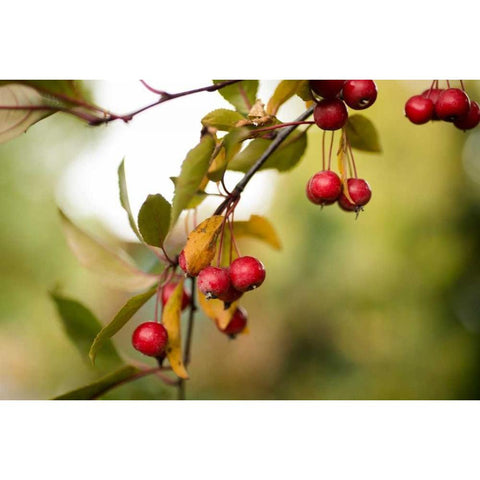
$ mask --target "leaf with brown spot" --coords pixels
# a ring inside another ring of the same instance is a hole
[[[168,333],[168,341],[166,349],[166,354],[171,367],[178,377],[188,380],[189,376],[182,359],[181,334],[180,328],[181,310],[183,292],[184,278],[178,284],[165,305],[162,314],[162,322]]]
[[[223,330],[227,327],[235,312],[238,306],[238,302],[233,302],[226,311],[224,307],[224,302],[218,299],[211,299],[207,300],[205,296],[201,291],[197,289],[198,294],[199,304],[204,314]]]
[[[225,217],[217,215],[208,218],[201,223],[189,234],[184,250],[186,263],[187,273],[192,276],[196,276],[204,268],[209,266],[215,255],[216,247],[216,241]]]

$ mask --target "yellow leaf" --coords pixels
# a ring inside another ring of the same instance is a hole
[[[244,334],[249,334],[250,332],[248,328],[248,326],[245,326],[243,330],[239,333],[243,335]]]
[[[276,115],[280,106],[284,103],[294,95],[295,95],[302,81],[298,80],[282,80],[277,86],[274,92],[267,105],[266,112],[271,115]]]
[[[217,215],[208,218],[197,226],[197,228],[192,231],[188,237],[186,244],[184,248],[187,272],[190,276],[196,276],[204,268],[209,266],[215,255],[216,247],[216,241],[225,217]]]
[[[279,250],[282,248],[280,240],[272,224],[264,217],[257,215],[251,215],[248,221],[238,221],[234,222],[234,232],[235,238],[242,237],[250,237],[262,240],[271,246],[275,249]]]
[[[220,300],[216,299],[211,299],[207,300],[204,294],[197,289],[198,294],[199,304],[206,316],[216,323],[222,330],[227,327],[234,313],[238,306],[238,302],[233,302],[227,310],[224,309],[224,302]]]
[[[162,321],[164,326],[168,333],[168,341],[166,349],[166,352],[169,363],[176,375],[184,379],[188,379],[189,377],[183,362],[182,355],[180,326],[181,308],[183,293],[184,278],[178,284],[165,305],[162,314]]]
[[[348,166],[347,163],[348,161],[346,153],[346,149],[347,147],[344,138],[342,134],[337,154],[338,166],[343,187],[343,192],[347,198],[351,203],[355,203],[351,198],[348,190],[347,177],[347,170]]]

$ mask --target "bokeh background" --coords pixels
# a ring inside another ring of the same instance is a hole
[[[280,253],[256,241],[242,241],[242,252],[260,257],[267,267],[267,279],[262,288],[245,296],[243,304],[249,313],[249,333],[230,342],[209,320],[199,315],[195,327],[187,397],[197,399],[480,399],[480,129],[466,133],[440,122],[415,127],[402,116],[405,99],[428,88],[430,81],[378,81],[379,95],[377,103],[364,113],[376,124],[384,151],[380,154],[355,153],[359,175],[368,180],[373,190],[372,200],[358,219],[334,205],[321,210],[306,200],[304,190],[307,179],[321,168],[321,132],[311,128],[306,156],[293,171],[280,175],[273,172],[261,173],[247,188],[239,217],[246,218],[252,213],[266,214],[274,224],[284,246]],[[97,129],[58,113],[34,125],[26,134],[0,146],[0,399],[47,399],[88,382],[100,376],[70,343],[47,292],[55,288],[86,305],[106,324],[129,297],[126,293],[106,287],[99,278],[81,267],[65,243],[57,212],[58,204],[82,227],[110,243],[124,246],[146,268],[153,262],[128,232],[128,223],[118,201],[116,168],[125,155],[127,179],[135,212],[148,193],[172,194],[169,176],[177,174],[186,152],[196,144],[202,115],[224,104],[219,94],[202,94],[202,100],[180,99],[137,117],[130,125],[114,124]],[[97,102],[120,113],[148,102],[147,93],[134,82],[84,82]],[[144,378],[103,396],[108,399],[172,399],[176,393],[153,378]],[[128,343],[135,325],[152,318],[154,304],[150,301],[113,340],[125,359],[143,360]],[[279,113],[280,120],[290,121],[301,111],[302,103],[292,99]],[[174,91],[206,85],[206,80],[184,84],[151,84]],[[465,82],[470,98],[480,100],[480,81]],[[262,81],[261,98],[265,101],[277,82]],[[206,203],[199,215],[208,216],[215,203]],[[238,175],[226,179],[232,186]]]

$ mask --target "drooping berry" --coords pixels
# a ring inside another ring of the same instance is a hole
[[[342,91],[344,101],[351,109],[360,110],[370,107],[375,101],[377,97],[377,88],[375,82],[371,80],[347,80],[344,85]]]
[[[217,325],[220,331],[233,338],[238,334],[242,332],[245,328],[247,323],[247,314],[245,310],[241,307],[237,307],[228,325],[223,330]]]
[[[432,88],[434,89],[428,89],[420,94],[426,98],[428,98],[432,101],[434,108],[434,110],[432,116],[432,120],[440,120],[437,115],[435,111],[435,106],[437,102],[440,95],[444,90],[442,89],[436,88]]]
[[[224,306],[225,310],[229,308],[231,304],[240,298],[243,294],[244,293],[234,288],[234,287],[230,282],[230,285],[227,291],[223,293],[221,293],[218,297],[218,299],[224,302]]]
[[[254,289],[261,285],[265,278],[266,274],[264,266],[258,259],[250,256],[244,256],[236,259],[230,264],[229,273],[230,279],[233,286],[238,291],[243,292]]]
[[[369,202],[372,193],[368,184],[364,179],[351,178],[347,179],[348,192],[353,202],[354,203],[350,202],[345,193],[342,193],[338,199],[338,204],[343,210],[350,211],[358,210],[358,207],[364,206]]]
[[[409,120],[413,123],[418,125],[426,123],[432,119],[434,111],[434,105],[432,100],[422,95],[416,95],[409,98],[405,105],[405,114]]]
[[[336,173],[330,170],[325,170],[318,172],[312,176],[306,186],[307,196],[312,203],[325,205],[334,202],[340,194],[342,189],[342,184],[340,179]]]
[[[182,250],[179,255],[178,259],[178,263],[181,269],[186,273],[187,273],[187,268],[185,254],[184,250]]]
[[[461,117],[467,115],[470,108],[470,101],[468,95],[463,90],[456,88],[450,88],[443,91],[439,96],[435,106],[435,112],[440,119],[450,122],[454,122]]]
[[[357,208],[355,204],[351,203],[343,192],[342,192],[337,201],[338,204],[341,209],[345,211],[355,211]]]
[[[179,284],[177,283],[167,283],[162,289],[162,305],[165,306],[168,300],[177,286]],[[183,311],[189,305],[190,301],[190,296],[188,292],[184,289],[183,289],[181,309]]]
[[[132,344],[134,348],[145,355],[155,357],[161,356],[163,354],[168,341],[168,332],[162,324],[155,322],[145,322],[138,326],[133,333],[132,338]]]
[[[198,278],[198,289],[205,295],[207,299],[214,298],[219,298],[230,290],[231,284],[228,269],[209,266],[200,271]]]
[[[480,122],[480,109],[479,105],[476,101],[472,101],[468,113],[464,116],[457,119],[454,123],[456,127],[462,130],[468,130],[476,127]]]
[[[336,97],[340,92],[346,80],[310,80],[310,86],[313,91],[318,95],[324,98],[328,99],[332,99]]]
[[[324,99],[316,104],[314,111],[314,120],[318,127],[324,130],[336,130],[342,128],[348,120],[348,113],[345,105],[343,101],[339,99]]]

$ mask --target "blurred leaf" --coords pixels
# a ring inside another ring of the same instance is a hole
[[[201,270],[209,265],[215,256],[216,246],[216,241],[225,217],[216,215],[208,218],[199,224],[189,235],[186,243],[184,249],[187,271],[189,275],[196,276]]]
[[[139,231],[132,213],[129,201],[125,175],[124,162],[123,158],[118,170],[119,192],[120,198],[120,202],[122,206],[127,213],[129,223],[133,231],[139,240],[143,243],[143,239]]]
[[[218,91],[225,99],[235,107],[237,111],[246,116],[255,102],[259,83],[258,80],[242,80],[242,81],[223,88]],[[226,80],[214,80],[214,84],[222,82]]]
[[[82,265],[87,268],[100,275],[100,278],[113,287],[127,291],[137,291],[150,287],[158,281],[158,276],[148,274],[138,269],[128,255],[124,251],[115,252],[110,249],[91,237],[81,230],[59,209],[62,225],[68,244],[75,255]]]
[[[282,105],[294,95],[296,94],[299,87],[302,81],[298,80],[282,80],[277,86],[272,96],[268,102],[266,109],[266,112],[271,115],[276,115],[281,105]]]
[[[54,110],[14,110],[0,109],[0,143],[6,142],[25,132],[29,127],[44,118],[54,113]],[[0,86],[0,106],[5,107],[19,106],[36,107],[49,106],[45,98],[34,89],[25,85],[13,84]]]
[[[309,80],[302,80],[297,87],[296,94],[303,100],[307,102],[308,102],[314,99],[309,84]]]
[[[272,224],[264,217],[256,215],[251,215],[248,221],[235,221],[233,224],[235,238],[244,237],[249,237],[256,238],[265,242],[275,249],[280,250],[281,248],[281,242]]]
[[[203,190],[208,182],[208,178],[206,175],[199,188],[195,194],[188,204],[185,209],[193,209],[199,206],[208,195],[208,194]],[[170,178],[176,187],[178,177],[170,177]]]
[[[350,116],[349,117],[346,126],[346,131],[347,137],[352,147],[360,150],[372,152],[381,152],[382,150],[379,141],[378,133],[372,122],[367,118],[359,114],[355,114]]]
[[[184,379],[188,379],[189,377],[184,365],[182,357],[181,334],[180,329],[181,309],[183,294],[184,279],[181,279],[169,298],[163,309],[162,318],[162,322],[168,333],[168,342],[166,348],[166,352],[169,363],[176,375]]]
[[[199,144],[193,149],[188,152],[187,156],[182,165],[180,174],[177,178],[175,192],[172,205],[170,226],[173,227],[181,212],[187,207],[194,196],[197,192],[208,170],[212,153],[215,147],[215,139],[209,134],[203,136]]]
[[[207,174],[209,179],[216,182],[220,181],[223,177],[225,171],[228,167],[228,165],[232,158],[240,151],[242,142],[249,137],[252,131],[248,128],[242,127],[244,128],[238,128],[225,135],[222,140],[222,146],[217,156],[216,156],[211,164]]]
[[[155,293],[157,289],[157,285],[149,290],[143,293],[129,299],[127,302],[115,316],[113,320],[107,325],[102,328],[97,334],[89,350],[89,358],[94,365],[97,352],[105,345],[111,342],[108,340],[121,329],[132,317]]]
[[[138,226],[143,238],[147,244],[158,247],[162,247],[165,239],[169,231],[171,211],[171,205],[163,196],[159,194],[149,195],[141,207],[138,216]]]
[[[349,193],[348,184],[348,155],[346,150],[347,146],[344,140],[345,137],[342,134],[340,141],[337,156],[338,167],[341,181],[343,186],[342,191],[350,202],[354,203]]]
[[[109,374],[90,384],[71,391],[54,398],[54,400],[91,400],[99,397],[128,379],[141,372],[141,370],[129,365],[127,365]]]
[[[225,329],[228,325],[236,310],[238,306],[238,301],[232,303],[229,308],[225,310],[224,306],[224,302],[218,299],[207,299],[201,291],[197,289],[198,295],[199,305],[206,316],[222,329]]]
[[[307,138],[306,131],[302,132],[298,131],[289,135],[283,143],[267,160],[260,170],[267,169],[276,169],[279,171],[286,171],[292,169],[300,160],[305,151],[307,144]],[[247,172],[251,167],[259,158],[272,142],[272,140],[257,138],[250,143],[247,147],[234,157],[232,161],[228,164],[228,169],[243,172]]]
[[[93,313],[80,303],[76,301],[62,296],[52,291],[50,295],[56,306],[64,327],[67,334],[79,351],[82,357],[86,358],[93,339],[101,327],[100,323]],[[105,343],[102,353],[102,360],[117,364],[123,363],[111,341],[107,340]]]
[[[73,99],[82,99],[83,97],[77,81],[73,80],[9,80],[7,81],[1,81],[0,84],[18,84],[30,86],[39,92],[49,94],[54,96],[56,95],[67,96]]]
[[[217,109],[205,115],[201,121],[203,126],[210,126],[222,131],[229,131],[233,129],[238,121],[246,119],[242,115],[236,111],[220,108],[222,109]]]

